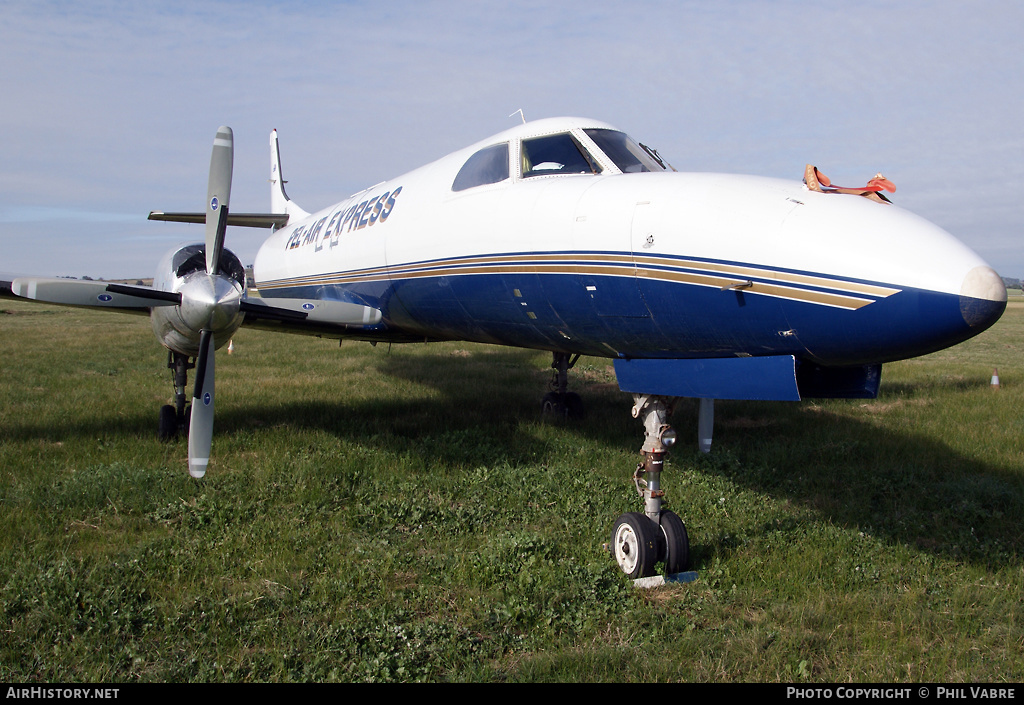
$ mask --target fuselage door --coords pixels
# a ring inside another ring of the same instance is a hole
[[[631,243],[634,215],[616,203],[617,199],[603,197],[603,183],[590,190],[581,201],[576,220],[574,240],[585,261],[579,276],[579,281],[598,316],[609,318],[649,318],[651,314],[640,293]],[[604,183],[614,183],[614,178]]]

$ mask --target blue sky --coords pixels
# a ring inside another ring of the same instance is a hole
[[[1024,3],[1007,1],[935,2],[602,2],[309,2],[0,2],[0,272],[102,277],[150,277],[161,255],[180,242],[202,240],[202,226],[147,222],[149,210],[202,210],[211,143],[218,124],[233,126],[236,146],[232,210],[261,211],[268,209],[268,131],[278,128],[289,195],[310,212],[515,124],[521,107],[528,119],[576,114],[610,122],[656,148],[681,170],[749,173],[800,180],[805,163],[816,163],[836,184],[858,185],[880,171],[897,185],[894,202],[935,222],[966,242],[1006,276],[1024,277],[1021,225],[1024,220],[1024,52],[1020,45]],[[249,263],[266,231],[231,228],[227,245]]]

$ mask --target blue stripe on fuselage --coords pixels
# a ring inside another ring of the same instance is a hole
[[[284,296],[345,300],[381,308],[386,326],[397,334],[467,340],[612,357],[715,357],[737,355],[794,355],[828,365],[859,365],[920,355],[960,342],[995,322],[1005,303],[961,300],[960,296],[745,264],[674,257],[602,252],[556,252],[469,256],[301,278],[265,283],[264,297]],[[970,310],[968,325],[960,309]]]

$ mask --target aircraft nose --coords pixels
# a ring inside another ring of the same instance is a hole
[[[966,324],[979,333],[995,323],[1004,311],[1007,301],[1007,292],[1001,277],[989,266],[977,266],[970,270],[963,280],[960,293],[960,311]]]

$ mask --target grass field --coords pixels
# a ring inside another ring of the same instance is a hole
[[[688,523],[698,581],[636,590],[601,548],[618,514],[641,509],[630,480],[643,436],[627,395],[617,392],[609,360],[583,358],[570,382],[587,403],[588,419],[576,424],[543,424],[538,405],[549,374],[550,354],[456,343],[391,347],[241,331],[232,356],[217,354],[218,405],[212,466],[204,481],[188,478],[185,443],[156,441],[157,410],[172,397],[166,358],[144,318],[0,301],[0,609],[0,681],[635,681],[1020,682],[1024,672],[1024,305],[1018,298],[995,328],[957,348],[885,367],[877,401],[718,402],[713,452],[696,452],[696,402],[682,404],[673,418],[683,440],[670,457],[664,482],[672,508]],[[993,368],[998,368],[1002,388],[990,387]]]

